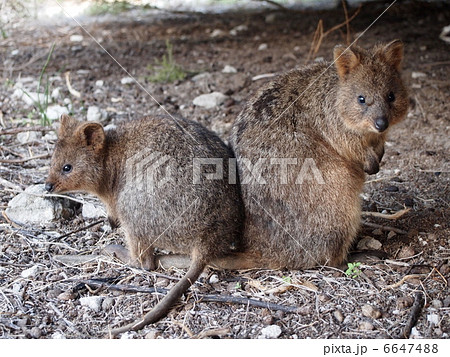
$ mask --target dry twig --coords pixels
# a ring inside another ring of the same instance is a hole
[[[298,311],[298,307],[287,306],[246,298],[208,294],[196,294],[199,301],[208,302],[214,302],[238,304],[245,304],[243,305],[265,308],[272,310],[281,311],[288,313]],[[71,280],[67,280],[96,287],[102,287],[109,290],[125,292],[137,292],[149,294],[154,293],[167,294],[168,290],[166,289],[153,287],[149,288],[145,288],[136,286],[119,284],[110,284],[96,279],[80,280]]]
[[[377,212],[373,212],[363,211],[362,214],[364,216],[370,216],[374,217],[387,219],[391,220],[395,220],[401,217],[412,209],[408,208],[407,208],[398,211],[392,214],[386,214]]]
[[[424,298],[422,292],[417,292],[415,296],[415,300],[413,305],[411,309],[410,315],[406,324],[403,330],[403,331],[402,335],[398,337],[407,339],[410,336],[412,328],[414,327],[418,320],[420,314],[424,305]]]

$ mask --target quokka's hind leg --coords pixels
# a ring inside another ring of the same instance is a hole
[[[145,254],[141,254],[139,249],[136,248],[132,253],[130,250],[123,246],[118,244],[112,244],[105,247],[102,252],[104,254],[115,257],[125,264],[133,267],[142,268],[148,270],[156,270],[155,258],[153,255],[153,249],[149,252],[145,252]]]

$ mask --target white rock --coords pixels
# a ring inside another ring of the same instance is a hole
[[[83,36],[81,35],[71,35],[70,37],[70,41],[73,42],[82,42],[83,40]]]
[[[137,334],[134,332],[128,331],[130,332],[126,332],[121,335],[120,339],[131,339]]]
[[[227,65],[223,68],[222,73],[237,73],[237,69],[235,67],[228,65]]]
[[[218,92],[211,92],[213,93],[204,94],[197,97],[193,99],[193,104],[197,106],[206,108],[207,109],[211,109],[217,107],[225,101],[228,97],[222,93]]]
[[[40,132],[32,131],[27,131],[29,132],[24,132],[18,133],[16,137],[18,142],[22,144],[25,144],[34,142],[40,139],[42,135],[41,134]]]
[[[282,332],[280,327],[277,325],[271,325],[266,327],[261,330],[261,334],[259,337],[259,338],[268,339],[274,339],[279,337],[281,333]]]
[[[12,97],[17,99],[21,99],[24,103],[30,106],[33,105],[38,102],[44,102],[45,96],[45,95],[41,93],[41,94],[35,92],[31,92],[21,88],[17,88],[13,93]]]
[[[265,21],[265,22],[270,24],[275,22],[276,18],[277,18],[277,14],[275,13],[271,13],[267,15],[266,14]]]
[[[88,297],[84,297],[80,298],[80,304],[83,306],[89,307],[91,309],[96,312],[100,312],[101,310],[102,304],[104,297],[100,296],[90,296]]]
[[[448,43],[450,43],[450,25],[444,27],[443,28],[439,37],[442,40]]]
[[[219,29],[215,29],[215,31],[214,29],[210,35],[211,39],[212,38],[220,37],[225,35],[225,32],[223,30]]]
[[[135,83],[135,80],[133,78],[129,77],[125,77],[121,79],[121,84],[131,84]]]
[[[210,277],[209,282],[210,284],[214,284],[219,282],[219,279],[217,274],[214,274]]]
[[[54,89],[53,89],[51,94],[51,98],[55,101],[60,97],[60,88],[58,87]]]
[[[104,110],[103,110],[96,106],[90,106],[87,111],[87,120],[90,121],[100,121],[107,118],[107,112]]]
[[[24,278],[32,278],[36,276],[36,274],[40,272],[41,271],[41,267],[39,265],[35,265],[21,272],[21,276]]]
[[[428,77],[426,76],[428,75],[422,72],[412,72],[412,74],[411,75],[413,79]]]
[[[359,241],[357,245],[357,249],[362,250],[377,250],[381,248],[382,247],[382,243],[379,241],[371,237],[367,236],[366,236]]]
[[[47,223],[55,219],[60,218],[63,214],[68,215],[67,207],[69,206],[68,200],[56,198],[48,198],[41,196],[46,192],[43,184],[28,187],[25,191],[19,194],[9,201],[8,206],[5,212],[9,219],[20,225]]]
[[[47,117],[51,120],[58,120],[61,116],[63,114],[69,114],[67,107],[65,107],[57,105],[52,105],[47,108],[46,113]]]
[[[66,337],[62,332],[56,331],[58,332],[53,333],[51,337],[53,339],[66,339]]]
[[[104,83],[104,81],[102,80],[97,80],[95,83],[96,86],[99,87],[103,87]]]
[[[57,136],[55,132],[53,131],[48,132],[45,136],[44,134],[43,138],[46,141],[55,141],[57,140]]]
[[[427,321],[435,325],[438,325],[439,323],[439,315],[437,314],[431,314],[427,315]]]
[[[91,203],[87,202],[83,204],[82,211],[82,216],[87,219],[97,218],[106,216],[105,210],[101,207],[96,206]]]
[[[263,43],[259,45],[258,50],[259,51],[267,50],[268,49],[268,45],[265,43]]]
[[[18,49],[14,49],[16,50],[11,51],[11,56],[15,56],[19,54],[19,50]]]
[[[248,27],[245,25],[241,25],[234,27],[230,32],[229,31],[230,35],[235,36],[239,34],[240,33],[244,32],[248,30]]]
[[[411,329],[410,338],[420,338],[422,337],[420,333],[417,329],[418,328],[414,327]]]
[[[204,73],[200,73],[191,78],[192,81],[195,82],[196,82],[211,78],[211,74],[208,72],[202,72]]]

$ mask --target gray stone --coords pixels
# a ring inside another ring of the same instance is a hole
[[[357,249],[362,250],[377,250],[381,248],[382,246],[381,242],[371,237],[367,236],[366,236],[359,241],[357,245]]]
[[[211,92],[213,93],[204,94],[197,97],[192,101],[194,105],[208,109],[216,108],[217,107],[225,101],[228,97],[222,93],[218,92]]]
[[[341,311],[339,310],[335,310],[333,313],[334,318],[339,322],[342,323],[344,321],[344,317]]]
[[[34,327],[30,330],[30,334],[32,338],[38,339],[42,336],[42,332],[40,328],[36,327]]]
[[[377,319],[381,317],[381,313],[380,310],[368,304],[366,304],[362,306],[362,314],[367,317],[374,318],[372,319]]]
[[[26,132],[22,132],[18,133],[16,137],[18,142],[22,144],[26,144],[38,141],[41,137],[42,136],[40,132],[32,131],[28,131]]]
[[[68,218],[73,215],[77,204],[70,200],[56,197],[43,197],[46,192],[43,184],[30,186],[23,192],[14,197],[8,204],[8,207],[5,212],[9,219],[20,225],[47,223],[63,217]]]
[[[103,299],[102,305],[102,309],[103,311],[107,311],[111,309],[114,305],[115,304],[115,300],[114,299],[110,297],[107,297]]]
[[[83,204],[82,210],[82,214],[83,218],[88,219],[92,219],[101,217],[105,217],[106,215],[104,208],[100,206],[97,206],[91,203],[87,202]]]

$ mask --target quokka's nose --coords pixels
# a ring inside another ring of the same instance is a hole
[[[374,124],[376,129],[380,132],[381,132],[385,131],[388,127],[389,126],[389,122],[388,122],[387,118],[383,117],[380,117],[376,119]]]
[[[53,184],[49,182],[48,181],[45,185],[45,190],[49,192],[52,192],[54,189],[54,184]]]

